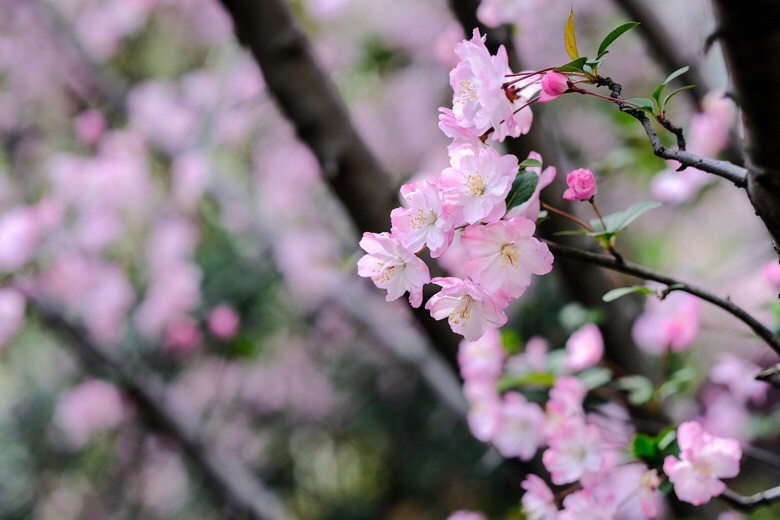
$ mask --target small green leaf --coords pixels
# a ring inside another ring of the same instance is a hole
[[[660,111],[663,113],[667,104],[671,98],[680,92],[686,90],[691,89],[695,87],[695,85],[687,85],[677,89],[665,97],[663,101],[660,106]]]
[[[539,161],[535,159],[527,159],[523,161],[519,164],[520,168],[541,167],[542,163]]]
[[[618,387],[628,392],[628,399],[631,404],[640,405],[647,403],[653,398],[654,389],[652,381],[643,376],[635,375],[622,377],[617,380]]]
[[[607,49],[616,39],[629,30],[639,25],[639,22],[628,22],[621,25],[608,34],[604,39],[599,46],[597,55],[600,57],[605,53]]]
[[[535,191],[539,178],[536,173],[526,170],[520,170],[517,175],[514,181],[511,189],[506,199],[506,206],[507,210],[524,203],[529,200]]]
[[[646,111],[652,114],[655,110],[655,104],[652,99],[644,98],[631,98],[624,100],[637,105],[639,109]]]
[[[570,9],[570,14],[565,25],[564,38],[565,47],[568,54],[572,60],[576,60],[579,56],[577,48],[575,32],[574,28],[573,5]]]
[[[554,69],[557,72],[584,72],[584,66],[587,61],[587,57],[581,57],[574,60],[566,64],[561,66]]]
[[[658,447],[661,451],[665,450],[671,446],[677,439],[677,430],[676,426],[669,426],[659,433],[656,437]]]
[[[660,97],[664,89],[665,85],[666,84],[660,84],[652,94],[653,99],[657,102],[656,103],[660,104]]]
[[[670,74],[664,81],[662,84],[664,86],[666,85],[681,75],[685,73],[689,70],[690,66],[685,66]]]
[[[646,212],[661,206],[660,202],[646,201],[634,205],[630,207],[625,211],[608,215],[603,218],[607,232],[616,233],[620,232],[640,216]],[[590,223],[597,232],[604,232],[600,219],[593,219]]]
[[[672,482],[668,480],[664,480],[657,488],[660,492],[664,494],[668,494],[673,488],[673,486]]]
[[[633,286],[629,287],[625,287],[614,289],[608,292],[601,297],[604,302],[610,302],[632,293],[653,294],[657,292],[653,289],[649,288],[645,286]]]
[[[552,387],[555,382],[555,375],[549,372],[531,373],[520,376],[505,376],[498,380],[497,387],[500,393],[515,388],[527,386],[537,386]]]
[[[632,440],[632,451],[636,457],[646,462],[651,463],[657,459],[659,454],[653,438],[645,434],[639,433],[634,436]]]
[[[593,367],[578,374],[577,376],[586,388],[591,389],[597,388],[606,384],[612,379],[612,372],[608,369],[604,367]]]

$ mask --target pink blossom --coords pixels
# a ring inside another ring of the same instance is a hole
[[[26,301],[23,295],[14,289],[10,288],[0,288],[0,347],[4,346],[21,328],[24,323]]]
[[[477,11],[477,16],[479,21],[490,27],[497,27],[503,24],[516,24],[523,20],[523,15],[527,13],[533,6],[535,0],[482,0],[479,4]]]
[[[527,201],[508,210],[504,218],[507,219],[518,216],[524,216],[535,222],[538,218],[540,211],[540,193],[542,189],[551,184],[556,175],[556,168],[553,166],[549,166],[542,171],[542,167],[530,167],[525,170],[538,174],[538,179],[536,187],[532,195]],[[529,153],[528,158],[537,160],[543,162],[541,155],[533,151]]]
[[[128,411],[118,390],[112,385],[100,380],[92,379],[84,382],[64,393],[57,402],[54,419],[55,424],[67,435],[69,441],[78,449],[88,442],[91,437],[97,433],[115,428],[124,422],[128,416]]]
[[[402,245],[399,239],[388,233],[375,234],[366,232],[360,242],[359,246],[368,253],[358,261],[358,274],[363,277],[370,277],[377,287],[388,290],[387,301],[391,301],[399,298],[408,290],[410,304],[414,307],[419,307],[422,301],[422,288],[424,284],[430,281],[429,271],[425,263]]]
[[[539,336],[534,336],[525,343],[522,353],[513,356],[506,361],[506,368],[508,373],[519,375],[531,372],[542,372],[548,369],[548,354],[549,346],[546,340]]]
[[[593,493],[587,490],[578,491],[567,496],[563,501],[564,509],[558,514],[558,520],[613,520],[615,516],[615,512],[617,504],[612,502],[597,501]]]
[[[448,515],[447,520],[488,520],[482,513],[472,511],[460,510],[453,512],[449,517]]]
[[[481,338],[475,341],[462,341],[459,346],[458,361],[463,379],[467,381],[477,378],[484,378],[496,380],[501,376],[506,351],[502,344],[500,334],[497,329],[489,329]]]
[[[596,427],[585,423],[584,419],[575,417],[565,421],[557,428],[550,433],[547,440],[549,447],[543,454],[542,459],[544,465],[550,473],[552,482],[557,485],[573,482],[587,475],[596,473],[601,469],[602,457],[599,450],[601,445],[599,433]]]
[[[595,324],[590,323],[585,325],[573,333],[566,344],[567,355],[566,360],[566,365],[569,370],[578,371],[594,365],[600,361],[604,351],[604,345],[603,338],[599,329]]]
[[[509,304],[509,298],[500,291],[491,294],[469,279],[463,280],[451,277],[445,278],[433,278],[432,282],[441,286],[442,290],[432,297],[426,304],[426,309],[430,310],[434,319],[439,320],[447,317],[453,331],[462,335],[468,340],[475,341],[484,334],[488,326],[499,327],[505,324],[508,318],[502,310]]]
[[[642,513],[649,518],[655,518],[659,513],[659,494],[657,490],[662,482],[656,469],[649,469],[644,471],[641,478],[640,499],[640,505]]]
[[[739,473],[739,463],[742,453],[738,442],[732,439],[715,437],[705,432],[698,422],[685,422],[678,427],[678,441],[681,451],[680,459],[674,456],[666,456],[663,469],[674,486],[675,493],[679,499],[696,505],[700,505],[721,494],[725,488],[725,484],[719,479],[734,477]]]
[[[94,144],[101,138],[106,128],[106,124],[105,120],[100,112],[94,109],[89,109],[74,118],[74,127],[77,138],[87,144]]]
[[[171,350],[180,354],[186,353],[192,350],[201,339],[201,334],[197,322],[188,316],[184,316],[173,321],[167,326],[165,342]]]
[[[502,45],[495,56],[491,56],[485,45],[485,36],[481,36],[478,29],[474,29],[471,40],[461,42],[456,45],[455,52],[461,60],[450,73],[450,83],[453,89],[453,112],[461,127],[470,128],[473,136],[478,137],[491,128],[498,128],[502,122],[512,118],[511,104],[502,87],[505,81],[505,75],[509,72],[507,51]]]
[[[580,380],[573,376],[564,376],[557,379],[553,387],[550,391],[549,399],[546,405],[546,419],[544,427],[546,435],[554,435],[565,424],[571,420],[583,417],[584,413],[582,405],[586,393],[586,389]]]
[[[762,269],[762,273],[766,281],[773,285],[776,290],[780,290],[780,263],[776,259],[771,261],[764,265]]]
[[[632,331],[632,335],[638,346],[652,354],[660,354],[669,348],[675,352],[683,350],[694,341],[699,331],[700,311],[700,303],[697,297],[681,292],[673,292],[663,300],[652,299],[648,301],[646,311],[635,322]]]
[[[464,146],[451,156],[451,167],[441,171],[440,185],[446,203],[457,216],[458,220],[471,224],[482,221],[489,222],[499,220],[506,210],[505,199],[510,190],[518,169],[517,157],[510,155],[501,156],[494,149],[487,147]]]
[[[507,221],[501,221],[483,226],[474,225],[467,227],[461,238],[461,244],[469,251],[468,274],[486,290],[492,292],[500,290],[512,297],[519,297],[530,284],[532,274],[542,275],[549,273],[552,269],[553,258],[547,245],[534,238],[535,224],[525,217],[515,217]]]
[[[43,237],[43,227],[39,217],[39,213],[34,206],[18,206],[0,215],[0,272],[13,271],[22,267],[33,258]]]
[[[470,429],[475,438],[484,442],[488,442],[492,440],[500,427],[502,418],[502,403],[496,387],[496,380],[485,376],[468,380],[464,383],[464,394],[469,404],[469,409],[467,413],[467,421]]]
[[[541,81],[541,85],[542,91],[539,96],[539,102],[549,102],[563,95],[569,87],[568,86],[569,78],[564,74],[550,70],[545,74]]]
[[[392,235],[398,238],[405,247],[414,252],[418,251],[427,245],[433,258],[440,256],[449,246],[453,239],[455,218],[443,208],[440,190],[432,182],[425,181],[408,184],[401,187],[401,193],[409,208],[396,208],[391,212],[392,228]]]
[[[556,520],[558,513],[554,500],[554,496],[552,492],[545,482],[539,476],[530,473],[521,484],[521,487],[526,490],[522,498],[523,511],[529,520]]]
[[[563,193],[563,198],[567,200],[576,200],[585,201],[591,199],[597,192],[597,187],[595,179],[592,172],[587,169],[578,169],[567,174],[566,181],[569,188]]]
[[[761,370],[759,366],[746,359],[727,352],[719,354],[717,363],[710,370],[709,376],[711,381],[728,386],[730,395],[744,402],[749,400],[756,404],[763,404],[769,387],[767,383],[754,379]]]
[[[209,331],[216,337],[224,340],[228,340],[234,337],[238,332],[240,325],[240,317],[234,308],[226,304],[221,304],[212,309],[208,317],[208,323]]]
[[[492,443],[504,457],[518,457],[522,460],[530,460],[544,441],[542,426],[544,419],[544,413],[541,407],[535,403],[528,402],[522,394],[515,392],[510,392],[504,395],[501,410],[501,421],[498,429],[493,436]]]

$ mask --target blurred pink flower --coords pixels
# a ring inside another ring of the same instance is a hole
[[[544,413],[542,409],[538,404],[527,401],[523,395],[517,392],[508,392],[503,397],[500,411],[501,417],[499,427],[492,437],[492,443],[504,457],[516,457],[526,461],[530,460],[544,441],[543,429]]]
[[[585,423],[583,418],[572,417],[565,420],[555,429],[548,432],[547,443],[550,447],[543,453],[542,460],[545,467],[550,473],[552,482],[557,485],[561,485],[576,481],[588,474],[595,474],[601,469],[602,461],[602,456],[600,452],[600,437],[596,427]]]
[[[634,324],[632,331],[633,337],[638,346],[652,354],[661,354],[667,349],[677,352],[686,348],[694,341],[699,331],[700,311],[700,303],[697,297],[681,292],[672,292],[663,301],[653,298],[648,301],[645,313],[640,316]]]
[[[6,345],[11,338],[17,334],[23,325],[25,320],[25,311],[26,301],[24,296],[13,288],[0,288],[0,348]]]
[[[240,317],[234,308],[226,304],[220,304],[211,310],[208,317],[208,325],[210,333],[218,338],[225,340],[232,339],[238,332],[240,325]]]
[[[466,381],[481,378],[496,380],[500,377],[506,352],[502,344],[500,333],[497,329],[489,329],[481,338],[475,341],[461,341],[457,357],[462,377]]]
[[[487,520],[484,514],[478,512],[462,510],[454,512],[447,517],[447,520]]]
[[[539,476],[530,473],[520,485],[526,491],[522,497],[523,512],[526,514],[529,520],[556,520],[558,512],[554,499],[554,495],[546,483]]]
[[[167,347],[177,354],[184,354],[190,351],[196,347],[201,338],[201,333],[199,328],[197,322],[188,316],[184,316],[174,320],[168,324],[165,333],[165,342]]]
[[[106,128],[106,124],[105,120],[100,112],[94,109],[90,109],[83,112],[74,118],[74,127],[75,133],[78,139],[87,144],[94,144],[101,138]]]
[[[129,411],[117,389],[112,385],[100,380],[90,379],[74,387],[62,395],[57,402],[54,414],[54,422],[67,436],[69,442],[76,448],[80,448],[86,444],[93,435],[115,428],[123,423],[129,416]]]
[[[772,260],[763,266],[762,273],[766,281],[773,285],[776,290],[780,290],[780,263],[776,260]]]
[[[603,355],[604,349],[604,345],[603,338],[599,329],[595,324],[590,323],[583,326],[572,334],[566,344],[567,357],[566,358],[566,366],[569,370],[576,371],[582,370],[598,363]]]
[[[678,427],[678,441],[681,451],[680,459],[674,456],[666,457],[663,468],[673,485],[675,493],[679,499],[697,505],[708,502],[712,497],[720,495],[726,487],[720,478],[735,477],[739,472],[739,464],[742,453],[738,442],[732,439],[715,437],[704,431],[698,422],[685,422]]]
[[[710,370],[709,375],[710,381],[728,386],[730,395],[739,400],[744,402],[749,400],[756,404],[762,404],[765,399],[769,386],[766,382],[756,380],[755,376],[762,370],[759,366],[747,359],[740,357],[728,352],[719,354],[717,363]]]

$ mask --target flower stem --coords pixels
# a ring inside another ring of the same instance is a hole
[[[546,209],[553,212],[558,214],[573,221],[581,226],[590,232],[594,232],[595,230],[594,228],[585,222],[574,216],[568,213],[553,207],[549,205],[544,202],[541,202],[541,206]]]

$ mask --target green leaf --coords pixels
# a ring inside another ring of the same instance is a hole
[[[656,437],[658,447],[661,451],[665,450],[671,446],[677,439],[677,426],[670,426],[661,431]]]
[[[584,66],[587,61],[587,57],[581,57],[574,60],[566,64],[561,66],[554,69],[557,72],[584,72]]]
[[[654,389],[652,381],[643,376],[637,375],[620,377],[616,382],[619,388],[628,392],[628,398],[629,402],[635,405],[640,405],[649,402],[653,397]]]
[[[604,39],[599,46],[597,55],[601,57],[606,51],[609,46],[618,38],[623,34],[629,30],[639,25],[639,22],[628,22],[621,25],[608,34]]]
[[[541,167],[542,163],[539,161],[535,159],[527,159],[518,164],[521,169],[525,168],[536,167]]]
[[[612,372],[608,369],[604,367],[593,367],[578,374],[578,378],[583,383],[586,388],[591,389],[597,388],[606,384],[612,379]]]
[[[663,113],[667,104],[670,99],[678,93],[685,90],[691,89],[695,87],[695,85],[687,85],[677,89],[665,97],[663,101],[660,106],[660,111]]]
[[[632,451],[635,456],[640,459],[647,462],[652,462],[656,460],[659,454],[658,450],[653,438],[645,434],[639,433],[634,436],[632,440]]]
[[[526,170],[520,170],[517,175],[514,181],[511,189],[506,199],[506,206],[507,210],[524,203],[530,199],[534,192],[537,186],[539,178],[536,173]]]
[[[685,73],[689,70],[690,66],[685,66],[670,74],[664,81],[662,84],[663,87],[681,75]]]
[[[500,393],[515,388],[527,386],[537,386],[552,387],[555,382],[555,375],[546,371],[545,373],[531,373],[520,376],[505,376],[498,380],[497,387]]]
[[[570,10],[570,14],[565,25],[564,37],[564,41],[567,53],[572,60],[576,60],[579,56],[577,48],[574,26],[573,4]]]
[[[653,99],[660,105],[660,97],[664,89],[665,85],[666,84],[660,84],[652,94]]]
[[[608,292],[601,297],[604,302],[610,302],[632,293],[653,294],[657,292],[653,289],[649,288],[645,286],[633,286],[629,287],[625,287],[614,289]]]
[[[653,114],[655,110],[655,104],[652,99],[644,98],[630,98],[625,100],[626,101],[638,105],[638,108]]]
[[[659,491],[664,494],[668,494],[673,488],[673,486],[672,482],[668,480],[664,480],[658,487]]]
[[[646,212],[661,206],[660,202],[646,201],[634,205],[630,207],[625,211],[608,215],[603,218],[607,232],[616,233],[620,232],[640,216]],[[594,219],[590,222],[598,234],[605,232],[599,219]]]

